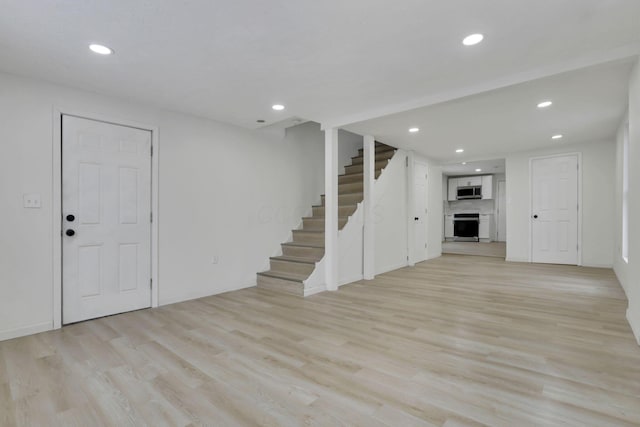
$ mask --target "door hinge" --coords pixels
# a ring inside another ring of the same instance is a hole
[[[152,144],[150,147],[150,156],[152,157],[154,152],[154,148]]]
[[[152,224],[153,220],[153,212],[150,212],[150,221]]]
[[[409,164],[408,159],[409,161],[408,157],[405,157],[405,163],[407,168]]]
[[[150,289],[152,289],[152,278],[150,278]]]

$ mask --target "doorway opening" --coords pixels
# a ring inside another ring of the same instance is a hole
[[[506,258],[506,188],[505,159],[493,159],[491,160],[461,162],[443,166],[443,202],[444,206],[442,246],[442,253],[486,256]]]

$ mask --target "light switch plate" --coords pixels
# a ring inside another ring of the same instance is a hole
[[[34,208],[38,209],[41,208],[41,199],[40,194],[24,194],[23,197],[23,204],[24,208]]]

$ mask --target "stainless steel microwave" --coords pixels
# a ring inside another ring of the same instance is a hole
[[[462,187],[457,187],[457,193],[456,200],[481,199],[482,197],[482,186],[466,186]]]

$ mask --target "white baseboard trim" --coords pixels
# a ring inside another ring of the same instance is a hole
[[[363,280],[363,275],[361,274],[359,275],[354,275],[354,276],[342,279],[339,281],[338,286],[342,286],[347,284]]]
[[[304,293],[305,297],[317,294],[326,291],[327,289],[325,284],[321,284],[310,288],[305,288]]]
[[[176,296],[167,298],[163,298],[162,295],[160,297],[159,306],[161,306],[178,303],[195,299],[216,295],[228,292],[257,286],[255,282],[253,283],[236,285],[222,288],[214,290],[204,290],[206,291],[192,293],[180,296]]]
[[[601,268],[612,269],[614,265],[610,264],[604,264],[590,263],[588,264],[582,264],[583,267],[594,268]]]
[[[404,262],[394,265],[386,267],[379,271],[376,271],[376,275],[384,274],[385,273],[403,268],[408,266],[408,262],[404,260]]]
[[[48,322],[44,322],[24,327],[13,329],[8,330],[0,331],[0,341],[2,341],[20,337],[35,334],[42,332],[48,331],[53,329],[53,325],[52,320]]]
[[[634,318],[634,315],[630,309],[629,307],[626,312],[626,317],[638,344],[639,346],[640,344],[640,316],[635,316]]]
[[[510,262],[529,263],[529,260],[525,258],[521,258],[507,257],[505,260],[505,261]]]

